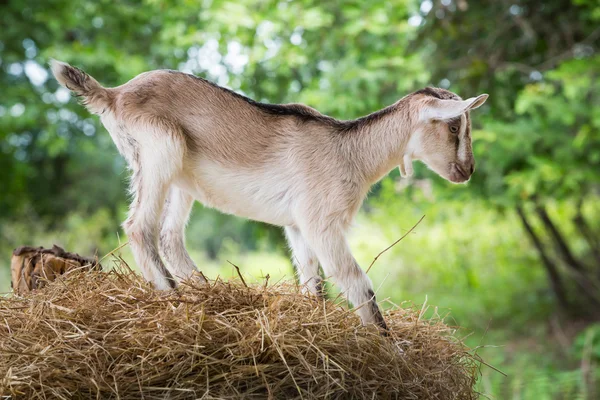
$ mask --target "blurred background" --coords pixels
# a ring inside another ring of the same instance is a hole
[[[593,399],[600,394],[600,202],[600,4],[595,0],[441,0],[298,1],[270,0],[16,1],[2,0],[0,8],[0,292],[10,291],[9,262],[12,249],[20,245],[59,245],[82,254],[103,256],[126,241],[120,226],[127,208],[125,164],[102,125],[50,77],[47,62],[51,56],[83,68],[106,86],[119,85],[148,69],[169,68],[197,74],[258,100],[269,102],[302,102],[340,119],[356,118],[390,104],[410,92],[428,85],[448,88],[465,98],[489,92],[487,104],[472,114],[477,171],[467,186],[449,184],[419,164],[414,178],[401,180],[397,170],[375,187],[359,215],[351,234],[352,247],[364,268],[374,256],[410,229],[423,214],[427,216],[414,232],[379,259],[369,274],[382,301],[426,303],[454,325],[463,327],[457,334],[508,377],[483,366],[478,391],[493,399]],[[224,215],[196,204],[187,232],[187,245],[200,268],[211,277],[232,275],[230,260],[252,279],[295,279],[280,229]],[[127,246],[119,252],[128,260],[132,259]]]

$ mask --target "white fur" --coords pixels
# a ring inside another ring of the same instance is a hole
[[[465,162],[467,159],[467,147],[469,142],[466,137],[467,126],[466,122],[466,118],[465,114],[461,114],[461,125],[459,133],[459,146],[457,154],[458,161]]]
[[[193,194],[195,198],[207,206],[217,208],[223,212],[275,225],[284,226],[293,224],[293,218],[291,212],[291,201],[297,191],[294,187],[289,171],[265,168],[252,170],[242,167],[236,169],[223,166],[210,160],[203,159],[198,161],[194,166],[194,173],[181,182],[183,188]]]

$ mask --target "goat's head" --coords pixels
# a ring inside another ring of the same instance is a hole
[[[464,100],[452,92],[438,88],[427,88],[414,93],[411,97],[411,102],[417,111],[415,128],[412,134],[400,168],[403,175],[410,175],[412,171],[412,159],[423,161],[427,166],[444,178],[454,183],[463,183],[469,180],[474,170],[475,162],[472,149],[471,126],[469,111],[482,105],[489,95],[485,94]]]

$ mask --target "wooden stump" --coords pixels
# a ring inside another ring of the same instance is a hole
[[[11,286],[16,294],[20,294],[43,287],[46,282],[55,280],[57,276],[61,275],[68,271],[79,268],[88,269],[101,269],[101,265],[94,259],[83,257],[75,253],[67,252],[59,246],[54,245],[52,249],[45,249],[42,247],[35,247],[23,246],[14,250],[11,261]]]

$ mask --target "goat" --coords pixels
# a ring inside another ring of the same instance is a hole
[[[131,190],[133,196],[128,217],[124,224],[135,259],[145,278],[161,290],[174,288],[178,282],[193,275],[198,270],[184,247],[184,231],[194,200],[224,212],[284,227],[300,282],[309,293],[320,294],[319,265],[355,306],[363,324],[374,323],[387,331],[386,324],[377,304],[370,280],[354,259],[345,236],[370,187],[398,165],[403,176],[411,176],[413,160],[420,160],[442,177],[454,183],[467,182],[474,171],[469,111],[483,105],[488,94],[464,100],[450,91],[438,88],[426,88],[410,94],[384,109],[355,120],[337,120],[302,104],[267,104],[258,102],[196,76],[170,70],[144,72],[120,87],[104,88],[88,74],[63,62],[51,60],[51,70],[59,83],[79,96],[89,111],[98,115],[132,171]],[[170,268],[164,266],[161,253]]]

